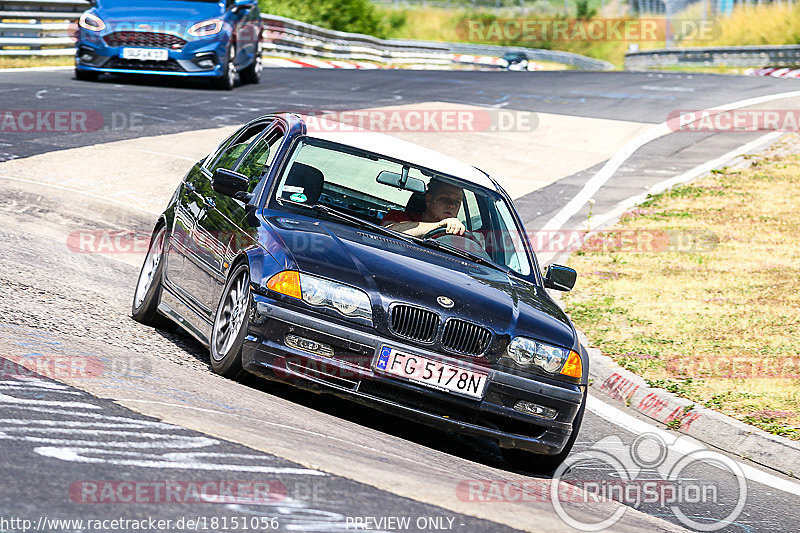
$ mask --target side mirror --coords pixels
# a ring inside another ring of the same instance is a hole
[[[544,282],[546,288],[562,291],[570,291],[575,285],[577,277],[577,273],[574,269],[560,265],[554,264],[548,266],[546,272]]]
[[[223,168],[218,168],[214,173],[212,181],[212,187],[215,192],[237,199],[244,202],[248,202],[252,196],[248,193],[249,179],[245,176],[239,173]]]

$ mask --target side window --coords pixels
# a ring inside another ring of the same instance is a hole
[[[531,271],[530,266],[522,239],[523,237],[519,232],[512,216],[505,202],[501,200],[496,200],[495,205],[497,217],[498,230],[497,241],[504,255],[504,262],[508,267],[524,276],[529,275]]]
[[[268,130],[257,140],[252,144],[252,148],[247,152],[238,164],[236,171],[242,174],[250,179],[250,184],[249,191],[252,192],[262,178],[267,172],[272,162],[285,135],[282,129],[277,125]]]
[[[263,122],[251,126],[244,129],[229,139],[223,149],[218,152],[215,156],[215,160],[205,167],[212,173],[218,168],[233,169],[239,157],[243,154],[250,143],[266,128],[272,123],[270,122]]]
[[[466,190],[464,192],[465,201],[463,207],[462,213],[458,214],[464,219],[462,221],[469,231],[478,231],[482,229],[483,224],[476,196],[472,191]]]

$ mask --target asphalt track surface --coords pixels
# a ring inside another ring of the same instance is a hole
[[[0,428],[1,518],[143,518],[278,516],[281,530],[320,531],[347,530],[356,516],[438,517],[457,531],[504,531],[506,526],[393,493],[302,465],[227,440],[155,421],[112,402],[31,374],[4,371],[0,384]],[[297,70],[267,70],[260,86],[243,86],[224,94],[190,82],[109,78],[97,83],[77,82],[69,71],[0,73],[0,94],[3,109],[90,109],[100,112],[108,123],[117,116],[119,128],[79,134],[40,132],[0,136],[0,158],[9,159],[123,139],[241,123],[266,112],[335,110],[436,101],[658,124],[673,110],[702,109],[747,98],[800,89],[798,81],[704,75],[564,72],[511,73],[473,72]],[[21,356],[57,346],[61,353],[116,354],[118,360],[136,361],[138,353],[163,350],[191,372],[210,373],[207,353],[186,335],[148,331],[125,317],[138,270],[102,257],[80,257],[52,246],[70,230],[114,224],[147,230],[153,222],[141,214],[116,208],[111,212],[96,202],[38,186],[0,181],[1,297],[3,356]],[[395,445],[428,449],[417,460],[443,462],[446,468],[492,479],[509,470],[489,443],[424,431],[349,405],[248,379],[245,385],[266,402],[275,401],[292,409],[309,409],[328,425],[354,424],[377,440],[390,438]],[[598,213],[664,179],[735,149],[760,135],[736,133],[676,133],[651,142],[632,156],[598,194]],[[208,503],[182,504],[90,504],[75,501],[75,484],[103,480],[262,481],[265,477],[278,483],[277,501],[258,505]],[[798,496],[748,479],[745,509],[724,531],[795,531],[799,520]],[[740,495],[737,480],[720,469],[701,464],[686,471],[684,477],[718,489],[717,501],[682,505],[679,510],[701,522],[726,515]],[[516,201],[529,229],[544,223],[581,188],[597,167],[575,174]],[[627,450],[640,436],[588,412],[573,454],[599,448]],[[618,479],[618,473],[600,460],[577,465],[564,479],[577,481]],[[684,525],[669,507],[644,503],[638,509],[680,527]],[[635,516],[611,529],[660,529],[660,524],[636,522]],[[654,468],[643,468],[637,479],[664,479]],[[140,124],[133,129],[120,122],[135,114]],[[383,457],[388,478],[396,467],[391,457]],[[43,530],[86,531],[74,525]],[[567,227],[586,217],[579,212]],[[526,528],[541,529],[543,524],[532,522]],[[17,530],[0,522],[0,530]],[[422,530],[435,530],[433,520]]]

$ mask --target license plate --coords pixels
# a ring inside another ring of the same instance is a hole
[[[156,61],[164,61],[168,60],[168,49],[136,48],[123,48],[121,52],[121,57],[125,59],[149,60]]]
[[[476,399],[482,399],[488,380],[488,374],[463,367],[415,355],[404,353],[387,346],[382,346],[374,366],[376,370],[436,389]]]

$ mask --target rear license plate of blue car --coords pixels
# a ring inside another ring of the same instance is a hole
[[[416,355],[404,353],[383,345],[374,363],[375,370],[398,377],[432,388],[476,399],[482,399],[488,380],[488,374],[464,367]]]

